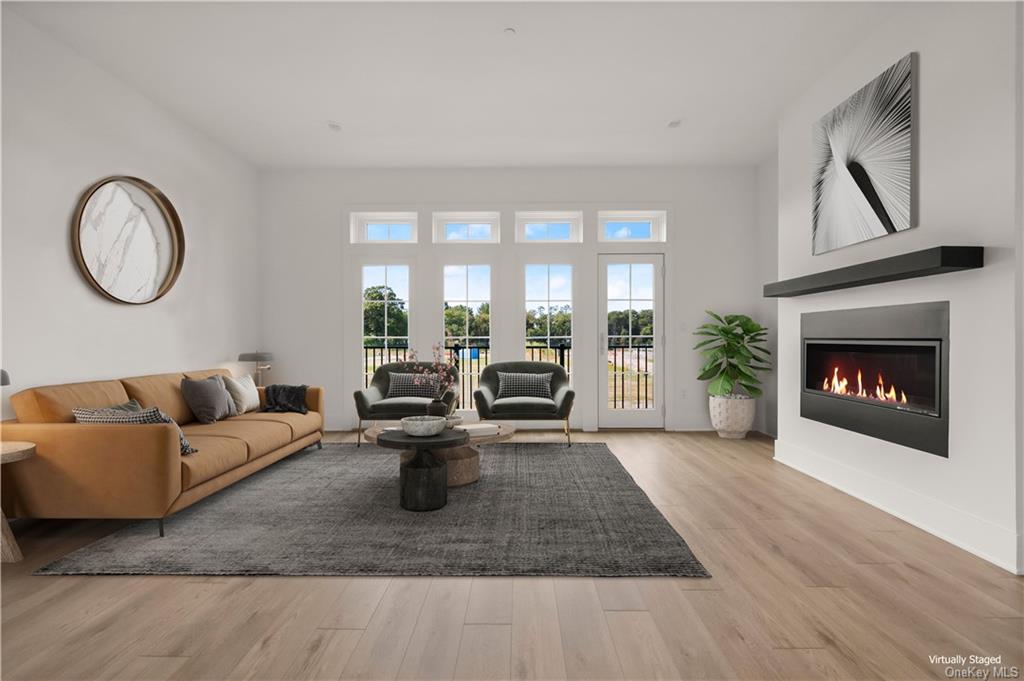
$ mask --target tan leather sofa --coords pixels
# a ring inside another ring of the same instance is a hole
[[[214,374],[231,375],[226,369],[215,369],[31,388],[17,393],[10,398],[17,420],[4,422],[0,428],[2,440],[22,440],[37,443],[35,457],[4,466],[2,477],[2,506],[8,517],[61,518],[145,518],[162,519],[287,456],[314,444],[322,446],[324,389],[314,386],[307,390],[308,414],[252,412],[211,424],[198,424],[179,390],[182,378],[204,378]],[[75,424],[72,409],[76,407],[98,408],[137,399],[145,407],[158,406],[178,423],[198,453],[182,456],[175,425]]]

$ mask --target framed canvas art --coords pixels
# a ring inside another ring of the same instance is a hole
[[[814,154],[812,248],[815,255],[915,227],[913,148],[913,92],[916,55],[912,53],[901,59],[816,122],[813,129],[813,150]]]

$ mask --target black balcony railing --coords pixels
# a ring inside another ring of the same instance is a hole
[[[608,356],[609,409],[654,409],[654,345],[643,345],[628,347],[610,347],[607,352]]]
[[[609,407],[615,409],[654,409],[654,345],[643,345],[630,347],[612,347],[607,350],[608,358]],[[454,344],[445,348],[450,362],[458,367],[460,379],[459,408],[473,409],[473,392],[479,387],[479,377],[482,369],[490,363],[490,345],[465,346]],[[373,372],[380,366],[392,362],[406,361],[410,349],[403,347],[390,347],[364,346],[364,361],[365,383],[368,387]],[[557,363],[572,373],[572,348],[567,343],[554,346],[525,346],[525,359],[532,361],[545,361]]]

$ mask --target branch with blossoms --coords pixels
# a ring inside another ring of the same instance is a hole
[[[437,376],[439,386],[437,398],[441,397],[450,389],[457,385],[458,381],[457,372],[452,370],[455,364],[449,360],[441,343],[435,343],[432,347],[432,360],[428,362],[424,361],[411,368],[412,373],[418,374],[414,380],[417,386],[427,382],[429,377]],[[411,348],[407,354],[406,361],[411,362],[420,362],[418,352]]]

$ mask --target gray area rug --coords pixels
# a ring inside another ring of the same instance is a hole
[[[481,478],[477,483],[449,490],[447,506],[437,511],[415,514],[399,507],[399,452],[370,446],[326,445],[322,451],[306,450],[277,463],[166,520],[167,537],[158,538],[155,521],[137,522],[39,569],[35,574],[276,575],[420,575],[443,576],[514,575],[582,576],[710,576],[685,543],[603,443],[583,443],[569,448],[559,444],[499,444],[481,448]]]

